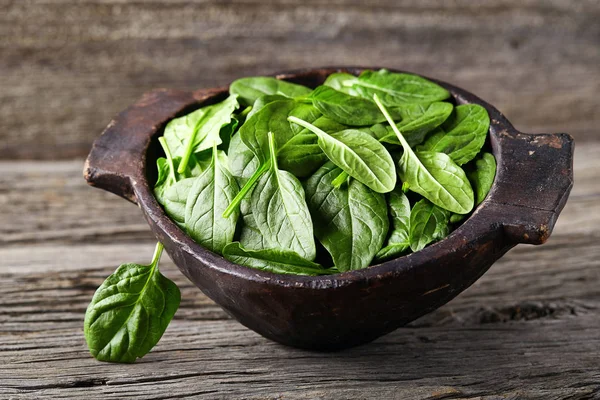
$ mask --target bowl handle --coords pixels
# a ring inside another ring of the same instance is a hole
[[[114,193],[132,202],[137,203],[133,188],[135,182],[145,180],[146,155],[152,138],[164,125],[168,121],[201,102],[216,93],[220,89],[199,90],[195,92],[188,92],[166,89],[158,89],[144,94],[140,100],[116,116],[109,124],[100,137],[96,139],[85,163],[83,174],[86,181],[91,185]]]
[[[573,162],[574,140],[569,134],[526,134],[515,131],[503,130],[492,136],[492,147],[501,151],[496,152],[498,165],[496,180],[489,199],[498,207],[504,220],[503,229],[508,239],[514,243],[542,244],[547,240],[551,233],[557,218],[565,204],[573,184]]]

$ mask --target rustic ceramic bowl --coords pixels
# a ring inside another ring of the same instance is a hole
[[[495,182],[487,198],[464,223],[447,238],[418,252],[368,268],[330,276],[312,277],[273,274],[236,265],[195,243],[167,217],[153,195],[156,159],[160,152],[157,139],[168,121],[202,106],[220,101],[227,96],[227,88],[203,89],[192,92],[162,89],[147,93],[139,101],[117,116],[95,142],[85,165],[84,175],[89,184],[108,190],[138,205],[155,235],[182,272],[208,296],[244,325],[270,339],[288,345],[308,349],[335,350],[369,342],[445,304],[476,281],[497,260],[518,243],[541,244],[547,240],[572,187],[573,139],[567,134],[525,134],[516,130],[500,112],[471,93],[443,82],[433,80],[450,91],[456,104],[475,103],[486,108],[491,118],[490,145],[498,164]],[[341,71],[358,74],[361,68],[320,68],[276,75],[278,78],[314,87],[322,83],[329,74]]]

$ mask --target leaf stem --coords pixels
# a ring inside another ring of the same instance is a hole
[[[305,128],[318,135],[327,135],[327,133],[326,132],[311,124],[305,121],[294,116],[290,116],[286,119],[290,122],[292,122]]]
[[[277,154],[275,141],[273,133],[270,130],[268,133],[268,138],[269,148],[271,163],[274,169],[278,169],[277,158]]]
[[[398,138],[403,147],[405,151],[412,151],[408,143],[397,127],[385,106],[381,103],[376,93],[375,95],[374,93],[373,98],[380,110],[383,114]]]
[[[150,265],[154,268],[157,266],[162,254],[164,247],[161,242],[157,242],[152,260],[152,261]]]
[[[344,182],[348,179],[349,175],[344,171],[342,171],[332,182],[332,186],[336,188],[337,189],[339,189]]]
[[[246,183],[240,190],[229,205],[222,214],[223,218],[228,218],[235,209],[246,195],[252,188],[256,181],[261,177],[263,173],[267,171],[270,166],[270,160],[267,160],[257,169],[251,177]]]
[[[239,113],[239,115],[241,118],[245,118],[251,111],[254,108],[251,106],[247,106],[243,111]]]
[[[181,174],[184,172],[186,168],[194,148],[194,144],[199,127],[200,123],[199,122],[203,119],[200,119],[197,123],[191,136],[190,137],[186,147],[186,151],[179,165],[177,172]]]
[[[167,157],[167,162],[169,163],[170,169],[169,167],[171,177],[174,182],[178,182],[175,173],[175,169],[172,157],[172,153],[171,153],[165,138],[162,135],[158,140],[165,153]]]

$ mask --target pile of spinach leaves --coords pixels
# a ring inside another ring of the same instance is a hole
[[[237,264],[279,274],[326,275],[358,269],[414,252],[444,238],[487,196],[495,177],[496,163],[492,154],[482,151],[491,124],[486,110],[477,104],[452,105],[448,90],[424,78],[410,74],[366,70],[357,77],[346,73],[332,73],[321,86],[314,89],[269,77],[246,77],[231,83],[229,97],[217,104],[206,106],[168,122],[159,141],[166,155],[157,160],[158,175],[154,195],[171,219],[197,243]],[[131,362],[147,353],[158,342],[178,307],[181,296],[175,284],[157,272],[162,246],[160,242],[151,265],[123,264],[97,291],[87,311],[84,330],[92,355],[103,361]]]

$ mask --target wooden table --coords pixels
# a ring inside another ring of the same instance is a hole
[[[507,0],[481,3],[462,0],[444,6],[425,1],[330,1],[232,1],[124,2],[116,0],[0,1],[0,236],[0,399],[60,398],[91,399],[235,398],[564,399],[600,399],[600,138],[597,134],[600,123],[600,4],[596,1]],[[182,306],[154,351],[132,365],[97,363],[87,351],[82,332],[84,311],[96,287],[122,262],[148,262],[155,244],[138,208],[112,195],[86,186],[81,176],[83,159],[93,139],[114,114],[152,87],[196,88],[226,83],[235,77],[296,67],[331,64],[376,64],[416,71],[456,83],[498,106],[521,130],[535,132],[567,131],[576,137],[575,187],[548,243],[539,247],[520,245],[500,260],[478,282],[443,308],[369,345],[337,353],[316,353],[292,349],[270,342],[232,320],[182,276],[166,256],[161,270],[182,288]]]

